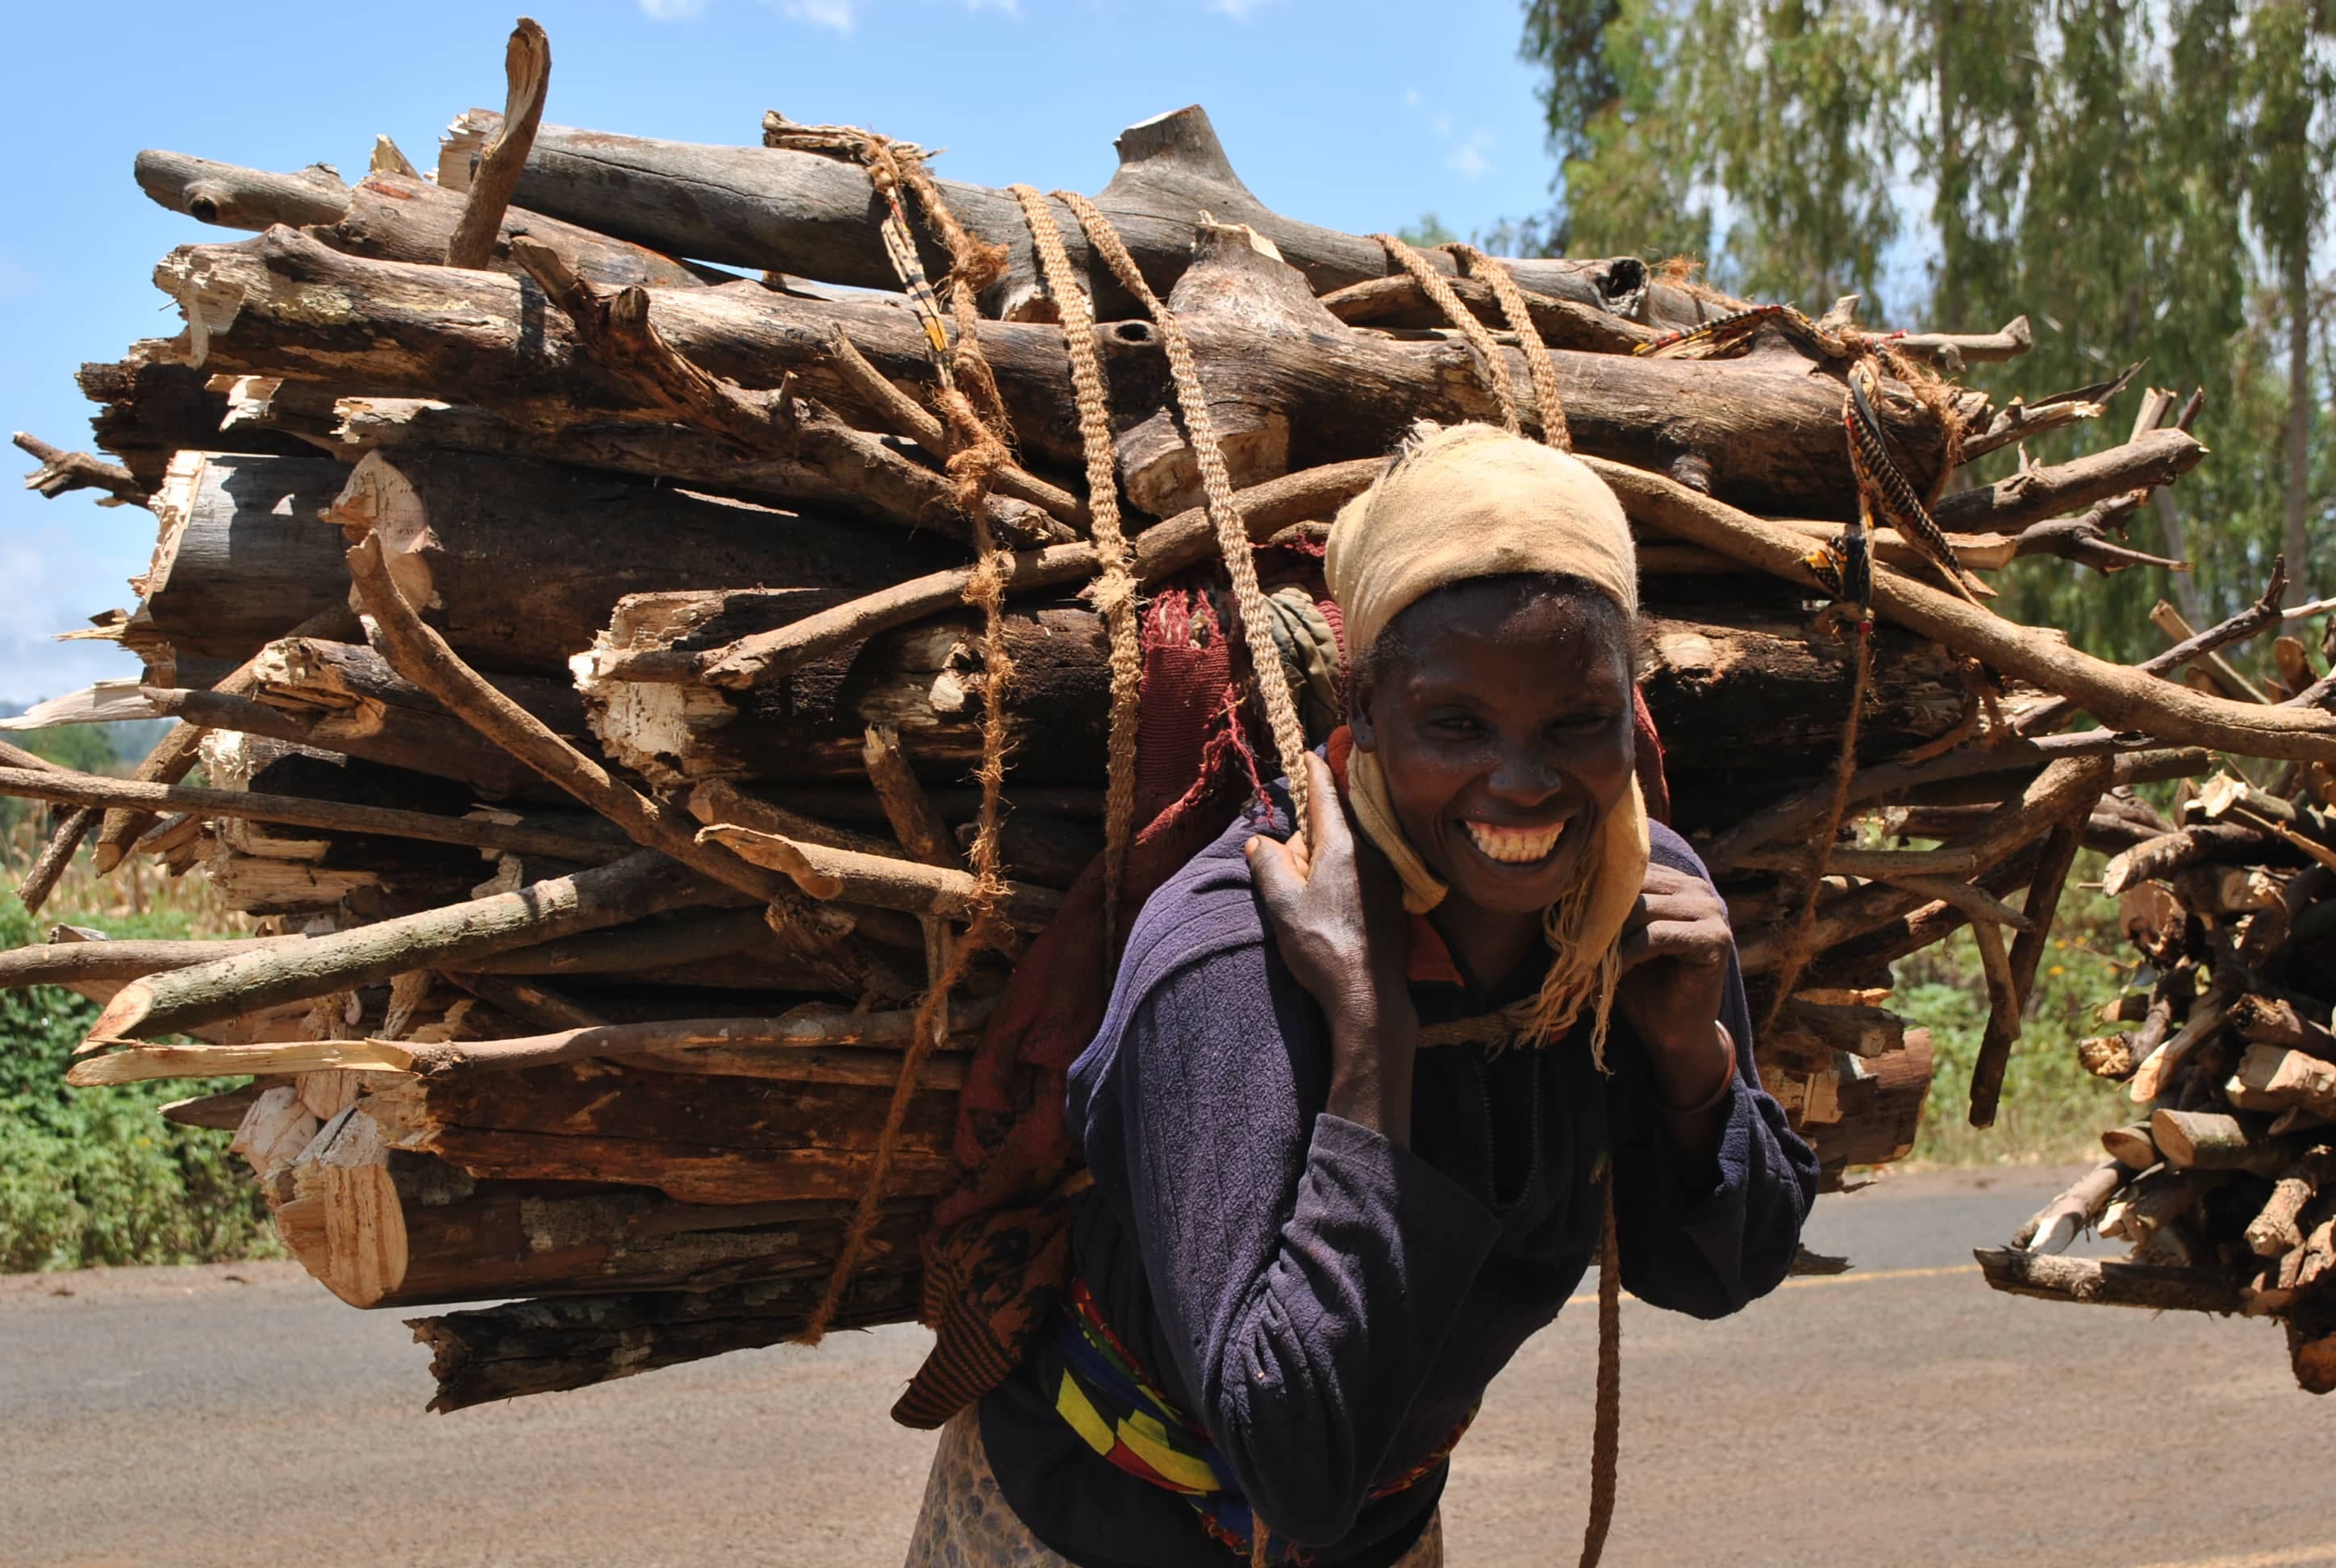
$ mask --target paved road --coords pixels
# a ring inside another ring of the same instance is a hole
[[[882,1411],[919,1358],[924,1336],[908,1327],[729,1358],[571,1394],[435,1417],[423,1414],[426,1358],[394,1318],[344,1309],[285,1265],[0,1278],[0,1562],[40,1563],[814,1564],[892,1568],[916,1506],[930,1438],[890,1427]],[[1622,1503],[1607,1561],[1613,1564],[2102,1564],[2258,1568],[2336,1562],[2336,1515],[2327,1505],[2336,1406],[2294,1391],[2274,1328],[2000,1298],[1979,1283],[1967,1248],[2000,1239],[2059,1185],[2059,1172],[1905,1176],[1819,1207],[1810,1244],[1854,1257],[1856,1273],[1797,1282],[1732,1321],[1706,1326],[1626,1303]],[[1450,1556],[1458,1568],[1537,1568],[1572,1563],[1583,1514],[1593,1312],[1578,1310],[1531,1343],[1494,1390],[1458,1457],[1446,1508]]]

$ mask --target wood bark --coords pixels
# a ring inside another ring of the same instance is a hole
[[[2048,1256],[2006,1250],[1975,1249],[1974,1253],[1991,1288],[2025,1296],[2158,1310],[2195,1310],[2227,1315],[2242,1310],[2238,1281],[2224,1271],[2210,1268],[2190,1269],[2156,1267],[2109,1261]]]
[[[443,263],[466,201],[461,194],[410,173],[374,171],[351,187],[311,170],[276,174],[160,150],[139,152],[134,171],[141,189],[158,204],[209,224],[258,231],[279,224],[303,229],[335,248],[365,258],[425,264]],[[651,249],[521,209],[506,209],[484,264],[512,272],[508,244],[520,233],[552,246],[581,274],[603,287],[638,284],[686,287],[708,281],[705,272]]]
[[[428,1408],[445,1412],[526,1395],[576,1388],[726,1352],[786,1342],[802,1333],[824,1289],[824,1279],[782,1278],[710,1292],[667,1291],[527,1301],[409,1321],[418,1341],[431,1348],[437,1391]],[[917,1301],[917,1277],[871,1271],[855,1278],[828,1326],[832,1329],[868,1327],[912,1318]]]
[[[875,233],[873,194],[863,169],[814,153],[683,143],[544,125],[516,194],[521,202],[579,224],[706,260],[871,288],[900,287]],[[1094,200],[1118,230],[1148,280],[1163,297],[1188,262],[1204,213],[1220,222],[1247,224],[1270,239],[1319,293],[1390,274],[1387,255],[1373,240],[1281,218],[1259,203],[1236,176],[1204,111],[1194,105],[1130,127],[1116,140],[1119,170]],[[1650,278],[1643,263],[1629,257],[1611,260],[1519,260],[1509,265],[1523,288],[1664,328],[1693,323],[1705,308],[1688,290]],[[977,239],[1008,248],[1007,270],[983,300],[991,314],[1023,314],[1039,293],[1027,224],[1009,193],[941,178],[937,181],[954,215]],[[1131,302],[1088,248],[1081,226],[1065,206],[1049,202],[1075,268],[1105,310],[1125,310]],[[929,277],[942,277],[950,262],[921,228],[916,238]],[[481,132],[497,117],[475,109],[464,118]],[[1430,264],[1452,273],[1450,258],[1430,252]]]
[[[462,385],[472,401],[523,422],[555,424],[636,413],[630,387],[588,362],[565,318],[545,320],[532,290],[498,275],[362,260],[281,229],[240,245],[183,248],[162,264],[157,280],[190,314],[188,333],[153,354],[228,373],[272,374],[287,363],[339,385],[418,397]],[[1839,395],[1795,355],[1702,363],[1555,353],[1560,389],[1579,449],[1668,471],[1684,456],[1707,463],[1713,492],[1757,508],[1818,519],[1845,516],[1854,493],[1839,436]],[[1237,309],[1204,311],[1185,324],[1211,389],[1211,404],[1249,428],[1262,410],[1278,410],[1293,433],[1286,462],[1296,468],[1386,453],[1415,419],[1497,418],[1459,343],[1400,341],[1348,327],[1319,308],[1313,330],[1260,336]],[[652,317],[660,334],[695,365],[750,388],[768,387],[791,372],[800,391],[850,414],[868,414],[828,350],[837,329],[886,377],[917,384],[926,376],[928,346],[909,313],[886,306],[717,289],[653,290]],[[978,330],[983,355],[998,377],[1024,453],[1066,469],[1078,463],[1077,420],[1058,327],[988,321]],[[1161,406],[1167,372],[1154,330],[1145,322],[1120,322],[1099,329],[1117,430],[1141,427]],[[1918,484],[1935,478],[1943,452],[1936,419],[1908,395],[1885,401],[1893,439]],[[320,320],[316,301],[334,301],[332,319]],[[1530,385],[1520,361],[1512,382]]]

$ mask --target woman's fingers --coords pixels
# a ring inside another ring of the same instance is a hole
[[[1269,914],[1279,921],[1299,896],[1308,881],[1308,870],[1287,843],[1260,834],[1248,839],[1243,849],[1253,880]]]
[[[1328,852],[1345,850],[1350,846],[1351,838],[1335,781],[1326,762],[1319,756],[1309,751],[1304,760],[1309,783],[1307,837],[1312,859],[1319,861],[1328,858]]]
[[[1692,963],[1716,965],[1723,962],[1733,940],[1726,925],[1708,919],[1653,918],[1627,931],[1618,945],[1618,954],[1625,969],[1659,958],[1673,958]]]

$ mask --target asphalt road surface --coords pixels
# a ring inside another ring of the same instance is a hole
[[[343,1308],[287,1264],[0,1278],[0,1562],[30,1563],[827,1564],[893,1568],[917,1506],[931,1437],[893,1427],[883,1414],[925,1344],[910,1327],[720,1359],[586,1390],[439,1417],[425,1415],[426,1357],[396,1320]],[[2336,1406],[2295,1391],[2273,1326],[2009,1299],[1983,1288],[1968,1248],[1998,1242],[2062,1183],[2063,1172],[1906,1175],[1819,1205],[1808,1242],[1857,1265],[1841,1279],[1796,1281],[1731,1321],[1704,1325],[1626,1302],[1621,1503],[1606,1561],[1613,1564],[2118,1564],[2122,1568],[2272,1568],[2336,1562],[2329,1461]],[[1594,1311],[1584,1300],[1529,1345],[1495,1386],[1459,1454],[1445,1507],[1449,1556],[1457,1568],[1537,1568],[1573,1563],[1585,1506]]]

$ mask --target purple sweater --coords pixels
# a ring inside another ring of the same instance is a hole
[[[1378,1568],[1410,1548],[1442,1493],[1445,1467],[1393,1497],[1369,1496],[1434,1454],[1526,1339],[1552,1320],[1595,1257],[1601,1219],[1591,1170],[1612,1149],[1624,1286],[1642,1301],[1708,1319],[1734,1312],[1784,1278],[1817,1185],[1817,1162],[1757,1082],[1744,990],[1731,958],[1722,1017],[1742,1051],[1716,1160],[1681,1157],[1660,1124],[1643,1047],[1617,1019],[1609,1043],[1610,1080],[1591,1065],[1585,1026],[1545,1050],[1434,1049],[1418,1056],[1410,1147],[1325,1112],[1330,1062],[1327,1022],[1268,939],[1241,847],[1255,826],[1239,822],[1150,898],[1133,930],[1103,1027],[1071,1071],[1066,1112],[1096,1181],[1074,1229],[1076,1263],[1107,1320],[1177,1407],[1203,1423],[1265,1519],[1328,1568]],[[1189,1504],[1109,1466],[1069,1429],[1026,1368],[981,1403],[984,1442],[1007,1502],[1045,1544],[1085,1568],[1226,1568],[1233,1555],[1207,1538]],[[1480,1015],[1537,989],[1545,955],[1494,986],[1413,985],[1422,1023]],[[1683,840],[1656,825],[1654,859],[1706,876]]]

